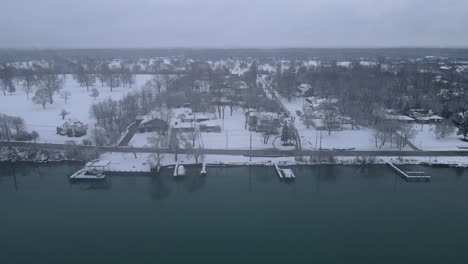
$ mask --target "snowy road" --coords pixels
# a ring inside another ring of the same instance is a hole
[[[374,151],[362,150],[345,151],[339,150],[297,150],[259,149],[248,150],[242,149],[201,149],[202,154],[221,155],[257,156],[258,157],[282,157],[309,156],[353,156],[357,157],[366,156],[428,156],[435,157],[452,156],[456,156],[460,157],[464,156],[468,156],[468,150],[461,150],[457,151],[451,150],[425,151],[415,151],[379,150]],[[0,146],[6,146],[28,148],[33,149],[37,148],[39,149],[62,150],[66,149],[67,145],[65,144],[40,143],[24,142],[14,142],[0,141]],[[146,153],[153,153],[154,149],[146,147],[127,147],[116,146],[112,147],[99,147],[99,152]],[[75,147],[81,149],[94,149],[97,147],[80,145],[76,145]],[[191,150],[180,149],[179,153],[183,154],[190,153]],[[166,153],[173,153],[175,152],[167,149],[162,152]]]

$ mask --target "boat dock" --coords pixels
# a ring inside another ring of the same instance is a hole
[[[176,177],[180,176],[184,176],[186,175],[186,171],[184,166],[180,164],[176,163],[174,167],[174,169],[173,176]]]
[[[279,166],[275,163],[274,162],[274,166],[277,173],[281,180],[282,179],[295,179],[295,176],[292,170],[290,169],[283,169],[279,168]]]
[[[105,175],[104,175],[106,170],[109,170],[109,167],[110,161],[106,160],[96,160],[86,163],[86,164],[83,168],[79,170],[69,177],[70,180],[103,180],[105,179]]]
[[[204,161],[202,164],[202,169],[200,173],[202,175],[206,175],[207,173],[206,168],[206,164]]]
[[[425,173],[420,171],[410,172],[405,172],[403,171],[393,164],[389,162],[387,162],[388,167],[389,166],[402,177],[405,181],[412,182],[428,182],[431,180],[431,176],[425,175]]]

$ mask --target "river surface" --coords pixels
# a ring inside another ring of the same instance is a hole
[[[160,176],[112,176],[103,184],[71,183],[66,178],[80,166],[72,165],[5,165],[0,165],[0,263],[178,263],[468,263],[468,169],[414,167],[409,170],[423,170],[432,177],[431,183],[407,183],[385,166],[360,167],[356,166],[321,166],[292,168],[297,177],[294,183],[281,183],[272,168],[259,167],[209,168],[207,177],[196,176],[198,169],[188,170],[191,175],[177,181],[168,172]]]

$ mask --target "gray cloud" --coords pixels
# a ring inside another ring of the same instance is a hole
[[[468,46],[468,10],[468,2],[464,0],[253,0],[83,0],[79,1],[61,0],[0,0],[2,11],[0,18],[0,47],[202,47],[335,47],[358,46]]]

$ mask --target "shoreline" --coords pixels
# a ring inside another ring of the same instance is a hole
[[[463,164],[440,162],[429,162],[406,159],[392,159],[388,160],[382,159],[378,159],[374,162],[370,163],[361,163],[353,161],[340,160],[332,162],[302,162],[298,161],[294,162],[286,161],[276,161],[277,165],[288,167],[305,167],[309,166],[311,167],[325,165],[329,166],[333,165],[344,166],[380,166],[385,165],[387,161],[391,161],[394,165],[415,165],[428,167],[449,168],[468,168],[468,164]],[[0,165],[23,165],[21,164],[30,165],[51,166],[60,165],[83,166],[85,165],[87,161],[77,160],[62,159],[60,160],[17,160],[13,161],[9,160],[0,160]],[[250,166],[263,167],[273,167],[273,161],[268,162],[260,161],[258,162],[206,162],[207,167],[221,168],[224,167],[228,168],[231,167],[246,167]],[[136,173],[154,173],[150,170],[121,170],[111,169],[110,172],[117,173],[121,172]],[[176,162],[163,165],[160,169],[165,169],[174,168]],[[184,163],[178,163],[189,167],[196,166],[201,166],[202,163]]]
[[[196,162],[193,156],[185,154],[180,154],[178,163],[186,165],[206,163],[210,167],[219,166],[272,166],[273,162],[281,166],[305,166],[328,165],[381,165],[387,162],[391,162],[398,165],[418,165],[440,167],[449,167],[468,168],[468,157],[464,156],[430,157],[432,156],[406,156],[402,157],[394,156],[377,156],[373,157],[353,156],[330,156],[319,160],[314,157],[303,156],[293,157],[271,157],[267,156],[263,157],[252,157],[240,155],[219,155],[213,154],[205,155]],[[20,148],[12,148],[2,147],[0,150],[0,163],[27,163],[42,164],[65,163],[83,164],[96,158],[95,156],[83,158],[70,158],[67,154],[65,150],[48,150]],[[150,172],[152,163],[148,154],[140,154],[113,152],[100,153],[99,158],[110,160],[114,165],[112,171]],[[174,154],[163,154],[164,158],[161,162],[162,167],[174,166],[175,163]]]

